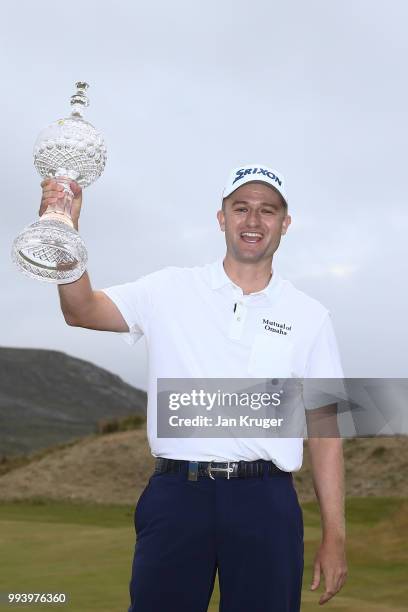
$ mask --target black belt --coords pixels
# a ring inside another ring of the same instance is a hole
[[[266,472],[270,475],[278,474],[287,475],[292,473],[279,469],[272,461],[261,460],[246,462],[248,461],[209,462],[200,462],[184,460],[180,460],[158,457],[155,463],[155,474],[166,472],[177,473],[185,471],[188,475],[188,480],[197,480],[198,476],[209,477],[213,479],[219,477],[230,478],[237,477],[241,478],[256,477],[260,477]]]

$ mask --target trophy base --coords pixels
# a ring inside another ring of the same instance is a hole
[[[40,219],[24,229],[14,241],[11,254],[14,262],[22,273],[27,276],[45,282],[59,284],[65,284],[73,282],[79,279],[85,271],[87,262],[87,251],[84,243],[78,232],[68,224],[56,219]]]

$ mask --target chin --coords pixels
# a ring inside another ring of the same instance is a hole
[[[265,253],[256,253],[240,252],[235,254],[235,259],[236,259],[242,263],[256,263],[266,258],[268,258]]]

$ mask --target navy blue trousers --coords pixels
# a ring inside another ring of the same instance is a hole
[[[138,501],[135,512],[136,545],[130,584],[131,603],[128,612],[207,612],[217,569],[220,589],[220,612],[299,612],[303,571],[303,518],[291,473],[281,473],[251,478],[219,478],[199,477],[197,481],[188,481],[186,472],[175,474],[166,473],[153,475]]]

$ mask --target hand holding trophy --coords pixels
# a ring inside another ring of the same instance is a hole
[[[63,192],[63,196],[56,198],[53,204],[49,204],[41,218],[24,229],[15,239],[12,249],[12,258],[22,273],[32,278],[51,283],[64,284],[73,282],[79,279],[85,271],[87,260],[87,252],[83,241],[74,227],[71,212],[74,195],[70,185],[74,180],[82,189],[95,181],[103,172],[106,161],[106,147],[102,136],[91,124],[83,119],[83,110],[90,104],[86,94],[88,84],[83,82],[76,83],[77,91],[71,98],[72,111],[70,117],[56,121],[46,128],[40,133],[34,146],[34,164],[42,177],[56,181],[58,190]]]

